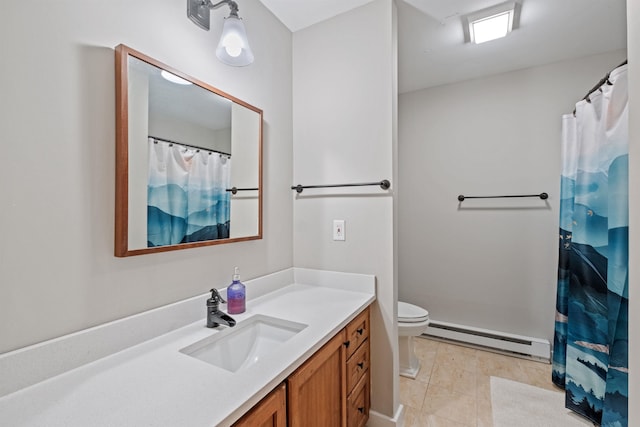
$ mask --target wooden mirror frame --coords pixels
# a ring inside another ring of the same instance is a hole
[[[245,102],[163,63],[121,44],[115,48],[116,106],[116,161],[115,165],[116,173],[115,202],[115,242],[114,253],[116,257],[124,257],[223,244],[262,239],[262,217],[263,195],[262,173],[263,141],[263,111]],[[129,122],[128,93],[129,74],[128,63],[128,57],[133,57],[176,75],[208,91],[212,92],[259,114],[258,169],[258,234],[254,235],[238,237],[142,248],[131,249],[128,247],[129,229],[128,219],[129,211]]]

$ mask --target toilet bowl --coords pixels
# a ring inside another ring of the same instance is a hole
[[[400,375],[411,378],[416,378],[420,369],[420,363],[415,353],[414,342],[413,338],[422,334],[427,329],[429,322],[429,315],[428,311],[420,307],[404,302],[398,301],[398,331],[399,355]]]

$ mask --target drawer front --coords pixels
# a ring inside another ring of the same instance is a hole
[[[367,308],[351,322],[346,326],[347,337],[345,342],[347,353],[347,360],[369,336],[369,329],[370,325],[369,314],[369,308]]]
[[[366,371],[352,392],[348,399],[347,406],[347,427],[365,427],[369,417],[370,397],[370,393],[369,389],[370,385],[369,378],[369,371]]]
[[[348,361],[347,364],[347,394],[351,393],[351,392],[360,379],[369,368],[370,360],[370,354],[369,341],[365,340]]]

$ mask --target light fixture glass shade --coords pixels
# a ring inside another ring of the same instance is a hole
[[[216,55],[219,60],[226,64],[233,66],[245,66],[251,64],[254,60],[254,56],[249,45],[242,19],[234,16],[225,17],[221,38],[216,50]]]

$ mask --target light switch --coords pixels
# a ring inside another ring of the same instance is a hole
[[[343,220],[334,220],[333,223],[333,240],[336,241],[345,241],[346,239],[345,225],[345,221]]]

